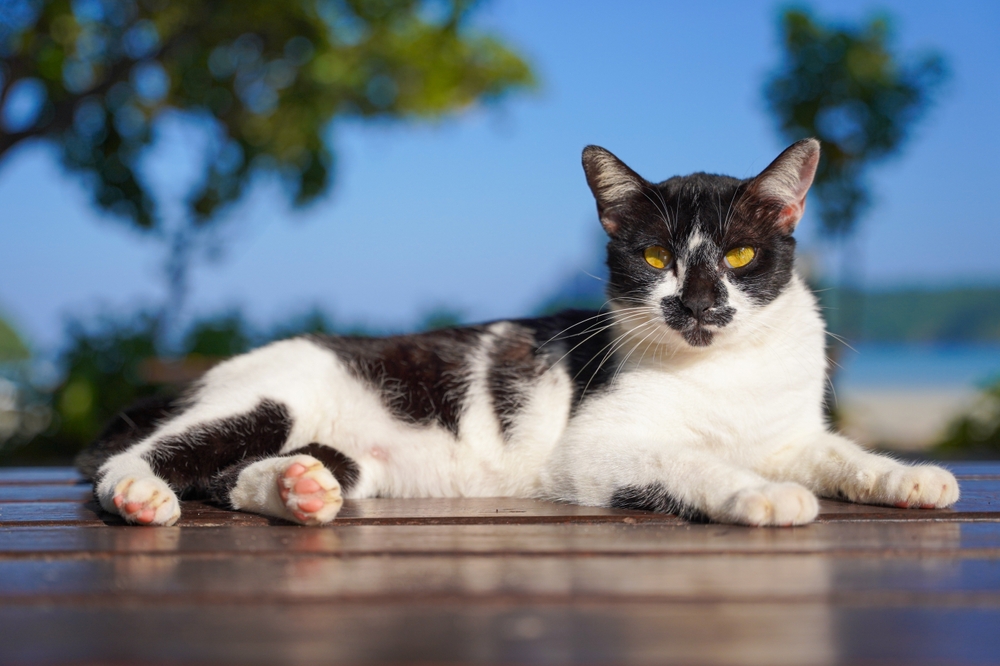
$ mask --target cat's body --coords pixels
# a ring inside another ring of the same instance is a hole
[[[818,513],[817,495],[904,506],[948,506],[959,498],[953,475],[936,467],[909,467],[869,453],[826,428],[822,408],[826,379],[825,332],[813,295],[792,270],[794,230],[818,159],[818,143],[806,140],[791,147],[757,178],[744,181],[700,174],[652,185],[601,148],[585,150],[584,163],[609,242],[609,312],[581,312],[379,339],[308,336],[277,342],[214,367],[182,402],[162,409],[146,405],[126,413],[80,459],[80,467],[97,481],[95,492],[103,507],[141,524],[172,524],[180,516],[176,492],[203,491],[225,506],[311,524],[329,522],[345,497],[514,496],[663,511],[753,525],[806,523]]]

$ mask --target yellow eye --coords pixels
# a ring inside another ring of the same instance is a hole
[[[647,263],[653,267],[659,269],[663,269],[671,263],[672,259],[672,255],[670,251],[660,246],[652,246],[644,250],[644,257]]]
[[[750,247],[738,247],[727,252],[725,256],[726,263],[732,268],[740,268],[750,263],[755,256],[755,250]]]

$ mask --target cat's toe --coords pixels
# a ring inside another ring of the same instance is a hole
[[[310,456],[302,455],[291,458],[283,472],[279,474],[277,483],[280,496],[286,507],[297,523],[308,525],[319,525],[327,523],[334,519],[342,505],[339,483],[321,462]]]
[[[727,521],[754,526],[776,525],[781,526],[801,525],[813,521],[818,513],[818,501],[812,493],[801,485],[793,483],[773,483],[755,488],[744,489],[733,496],[725,507],[723,519]]]
[[[127,477],[115,485],[112,498],[112,503],[119,514],[129,523],[144,525],[169,526],[175,524],[180,517],[180,509],[179,502],[175,494],[165,482],[156,477]]]
[[[942,468],[934,466],[899,467],[884,474],[876,485],[873,501],[877,503],[896,506],[902,508],[944,508],[952,505],[959,500],[959,486],[953,474]]]

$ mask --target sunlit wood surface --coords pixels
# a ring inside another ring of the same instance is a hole
[[[963,500],[951,511],[904,510],[824,501],[819,522],[803,528],[762,529],[690,524],[671,516],[510,499],[348,501],[333,527],[307,528],[188,501],[180,525],[170,528],[129,527],[98,509],[87,486],[69,469],[0,469],[0,664],[84,663],[89,664],[176,663],[208,664],[431,663],[921,664],[1000,664],[1000,463],[955,463]]]

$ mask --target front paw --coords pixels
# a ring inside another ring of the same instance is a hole
[[[931,509],[952,506],[959,498],[959,487],[954,475],[946,470],[935,466],[901,466],[877,475],[867,484],[868,488],[859,493],[860,501],[895,506],[902,508],[920,508]]]
[[[770,483],[762,486],[742,490],[733,495],[725,504],[721,521],[756,526],[777,525],[782,526],[801,525],[813,521],[816,517],[819,509],[818,500],[807,488],[795,483]]]

